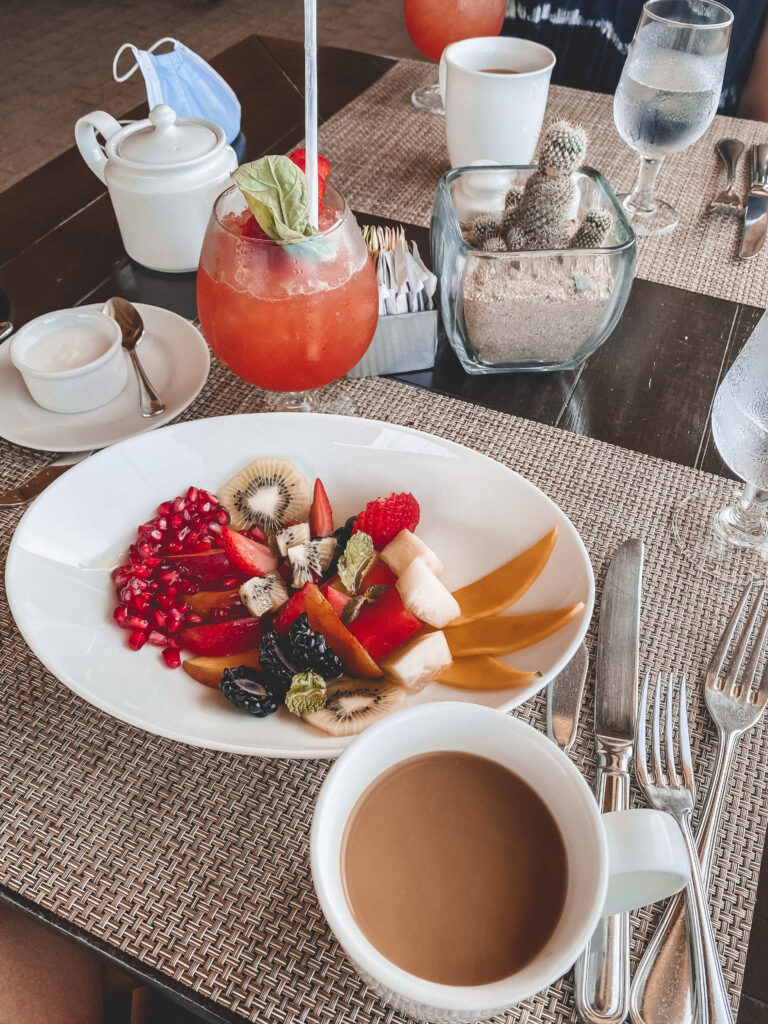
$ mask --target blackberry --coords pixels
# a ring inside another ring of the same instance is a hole
[[[336,529],[333,534],[337,541],[337,552],[342,554],[352,534],[354,526],[356,520],[356,516],[351,516],[343,526]]]
[[[303,612],[289,628],[287,639],[287,649],[289,658],[297,666],[297,670],[312,670],[327,679],[335,678],[343,674],[343,665],[341,661],[329,647],[324,636],[311,630],[307,615]]]
[[[261,668],[272,681],[276,691],[284,697],[291,685],[293,677],[299,669],[288,659],[280,644],[280,636],[272,629],[264,634],[260,643],[259,660]]]
[[[219,684],[219,688],[234,706],[262,719],[275,712],[282,701],[283,695],[277,692],[272,680],[264,673],[245,666],[234,669],[225,669]]]

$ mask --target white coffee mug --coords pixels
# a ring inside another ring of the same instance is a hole
[[[551,75],[556,59],[553,52],[541,44],[511,37],[500,36],[465,39],[448,45],[442,53],[439,68],[439,81],[445,112],[447,146],[452,167],[466,166],[478,160],[490,160],[502,164],[527,164],[531,162],[544,117]],[[514,74],[491,73],[484,69],[504,69],[518,72]]]
[[[419,1020],[450,1024],[479,1020],[500,1013],[547,987],[570,969],[590,939],[600,917],[649,904],[681,890],[689,879],[689,863],[680,829],[669,815],[648,809],[601,815],[590,788],[570,761],[541,733],[507,714],[478,705],[454,702],[418,705],[385,718],[356,739],[339,758],[327,776],[317,800],[311,835],[311,871],[319,901],[331,928],[365,983],[389,1004]],[[487,985],[453,986],[427,981],[402,970],[377,951],[356,924],[345,897],[342,873],[342,841],[347,821],[358,798],[375,779],[394,764],[417,754],[454,749],[491,758],[520,776],[542,798],[557,823],[566,849],[568,877],[565,905],[553,935],[532,961],[511,976]]]

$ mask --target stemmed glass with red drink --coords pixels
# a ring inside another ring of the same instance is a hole
[[[404,14],[407,31],[417,48],[429,59],[439,62],[443,49],[451,43],[468,38],[499,35],[505,16],[506,0],[404,0]],[[417,88],[412,94],[412,102],[417,108],[434,113],[444,113],[438,83]]]

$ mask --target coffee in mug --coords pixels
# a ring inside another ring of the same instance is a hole
[[[531,162],[543,121],[555,55],[547,47],[534,42],[510,37],[498,36],[461,40],[446,47],[440,59],[439,80],[445,112],[447,146],[452,167],[463,167],[480,160],[493,161],[501,164],[524,165]]]

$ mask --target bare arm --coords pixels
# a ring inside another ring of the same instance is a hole
[[[738,113],[741,117],[768,122],[768,20],[763,29],[746,86],[740,101]]]

